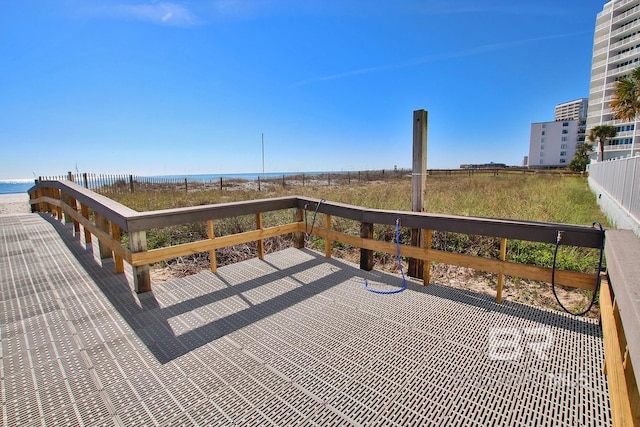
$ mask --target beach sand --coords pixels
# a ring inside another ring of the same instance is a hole
[[[29,197],[27,193],[20,193],[16,194],[0,194],[0,214],[30,213],[31,209],[29,203]]]

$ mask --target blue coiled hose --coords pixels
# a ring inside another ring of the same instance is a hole
[[[403,269],[400,247],[400,221],[399,217],[396,221],[395,237],[396,243],[396,255],[398,263],[399,268],[402,275],[403,283],[402,287],[391,291],[383,291],[370,288],[366,279],[364,282],[364,286],[367,291],[379,294],[393,294],[401,292],[405,290],[407,286],[406,278]]]

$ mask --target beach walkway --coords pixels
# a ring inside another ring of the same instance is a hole
[[[401,285],[401,277],[375,271],[365,272],[354,265],[307,250],[289,249],[248,261],[153,286],[153,291],[138,295],[132,289],[130,276],[113,274],[113,264],[97,261],[93,248],[72,235],[73,228],[39,214],[0,215],[1,424],[9,426],[267,425],[400,425],[609,426],[610,421],[609,398],[603,368],[604,351],[600,327],[593,321],[506,301],[499,305],[491,297],[439,285],[421,286],[410,282],[406,291],[392,295],[377,295],[363,289],[365,278],[371,286],[386,289]]]

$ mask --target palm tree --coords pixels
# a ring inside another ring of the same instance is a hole
[[[607,140],[613,138],[617,135],[617,131],[614,126],[606,125],[599,125],[591,129],[588,137],[589,141],[593,142],[598,141],[599,145],[600,161],[604,160],[604,145]]]
[[[568,167],[571,170],[578,172],[582,172],[586,170],[586,167],[589,163],[589,159],[588,152],[592,150],[592,145],[587,143],[581,143],[578,147],[574,156]]]
[[[640,67],[633,70],[629,75],[617,81],[615,87],[613,98],[609,105],[616,118],[628,121],[634,120],[640,113]]]

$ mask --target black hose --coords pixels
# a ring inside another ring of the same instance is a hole
[[[552,267],[552,274],[551,281],[553,294],[560,307],[566,312],[575,316],[582,316],[589,312],[595,303],[601,282],[600,277],[602,269],[604,246],[604,230],[602,226],[599,222],[593,222],[592,227],[598,226],[602,235],[598,266],[593,294],[589,306],[584,311],[577,313],[572,312],[565,307],[560,300],[556,292],[555,275],[557,254],[562,238],[562,232],[559,230],[554,253]]]
[[[321,204],[326,201],[325,199],[321,199],[316,205],[312,221],[311,228],[307,233],[308,226],[307,219],[307,212],[308,204],[305,204],[304,208],[305,210],[304,218],[305,222],[305,240],[306,242],[310,242],[312,236],[313,230],[315,223],[317,214]]]

